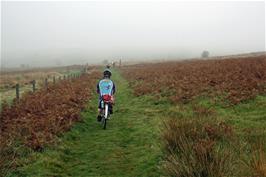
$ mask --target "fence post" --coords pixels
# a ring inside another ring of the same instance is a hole
[[[66,77],[65,74],[63,78],[64,78],[65,81]]]
[[[32,87],[34,93],[36,90],[36,81],[34,79],[32,82]]]
[[[19,100],[19,84],[16,84],[16,99]]]
[[[53,83],[54,85],[56,81],[55,80],[55,76],[53,76]]]
[[[48,85],[48,80],[49,79],[45,78],[45,86],[47,89]]]

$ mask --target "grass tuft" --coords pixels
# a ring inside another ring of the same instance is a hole
[[[167,155],[165,159],[164,168],[165,173],[170,176],[191,177],[219,177],[230,176],[233,172],[235,168],[235,162],[233,153],[230,149],[220,145],[222,142],[227,141],[230,143],[229,137],[231,136],[232,132],[230,126],[222,122],[218,124],[207,122],[202,119],[168,119],[164,124],[164,128],[162,136],[163,145]]]

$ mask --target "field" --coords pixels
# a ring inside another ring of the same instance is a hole
[[[218,60],[200,60],[130,66],[123,69],[123,74],[128,80],[136,96],[151,95],[156,103],[164,105],[169,101],[174,106],[170,106],[169,110],[164,110],[166,118],[162,132],[162,138],[165,154],[163,167],[166,175],[174,176],[265,176],[266,174],[266,106],[266,55],[253,57]]]
[[[2,108],[0,123],[1,127],[1,153],[0,168],[2,176],[104,176],[108,177],[143,176],[217,177],[262,177],[266,176],[266,79],[266,60],[264,55],[214,60],[199,60],[140,64],[112,69],[113,74],[112,78],[117,87],[116,102],[113,115],[107,125],[107,130],[102,130],[101,126],[96,122],[98,96],[95,92],[95,86],[101,75],[98,68],[93,69],[90,73],[70,80],[63,80],[55,84],[26,95],[19,102],[15,102],[10,106],[6,105]]]
[[[141,95],[149,93],[158,93],[163,96],[166,95],[174,102],[182,102],[184,103],[202,94],[224,96],[224,98],[229,100],[232,104],[236,104],[248,99],[253,98],[257,95],[266,92],[266,84],[265,86],[266,78],[266,63],[265,56],[261,56],[257,57],[243,59],[210,60],[208,61],[200,60],[167,63],[150,64],[140,67],[138,65],[124,69],[124,73],[125,77],[132,81],[130,83],[133,87],[136,95]]]

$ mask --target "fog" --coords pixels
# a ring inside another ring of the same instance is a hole
[[[208,1],[204,2],[83,2],[7,2],[1,1],[1,67],[15,67],[25,64],[33,67],[40,66],[54,66],[90,63],[100,63],[106,59],[110,61],[122,59],[122,61],[164,59],[175,59],[195,57],[199,57],[203,50],[208,50],[212,56],[265,51],[265,5],[263,1],[251,2],[212,2]]]

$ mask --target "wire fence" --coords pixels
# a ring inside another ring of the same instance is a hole
[[[44,88],[48,88],[49,85],[59,83],[60,81],[67,80],[75,79],[81,77],[81,75],[87,72],[87,68],[83,68],[82,70],[77,72],[78,73],[65,74],[61,76],[59,76],[45,77],[44,79],[40,80],[35,80],[35,79],[31,81],[26,85],[18,83],[17,83],[13,89],[2,90],[1,93],[1,102],[0,100],[1,104],[3,101],[10,102],[14,99],[19,100],[22,96],[25,93],[30,92],[34,92],[44,87]]]

